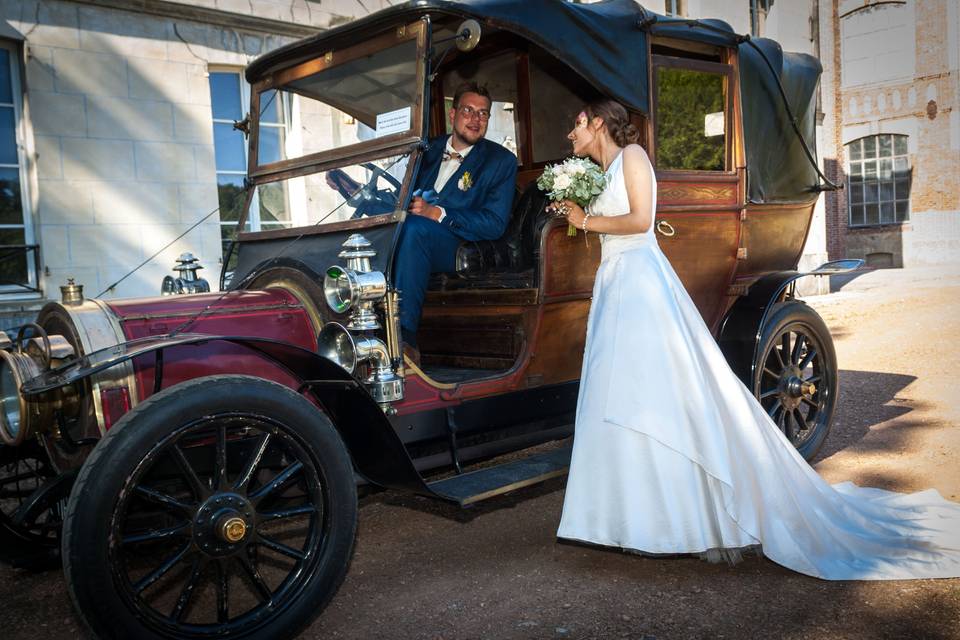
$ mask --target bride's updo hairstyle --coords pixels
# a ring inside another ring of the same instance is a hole
[[[630,122],[628,112],[620,103],[612,100],[599,100],[586,105],[584,111],[589,119],[599,117],[604,121],[611,136],[617,146],[622,147],[638,142],[640,137],[640,131]]]

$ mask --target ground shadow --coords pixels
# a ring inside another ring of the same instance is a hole
[[[865,266],[865,267],[850,273],[828,276],[829,280],[829,291],[832,293],[842,290],[848,284],[861,277],[876,270],[875,268]]]
[[[861,441],[871,428],[886,421],[903,416],[914,409],[922,408],[922,404],[916,401],[897,398],[898,394],[917,378],[911,375],[849,370],[840,370],[839,375],[839,400],[832,420],[833,427],[824,445],[814,462],[818,461]],[[909,429],[900,430],[900,438],[885,439],[885,448],[899,446],[908,435]]]

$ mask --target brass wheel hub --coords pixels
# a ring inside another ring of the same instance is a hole
[[[239,517],[234,516],[228,518],[221,524],[219,532],[221,538],[228,543],[235,543],[239,542],[246,536],[247,526],[243,519]]]
[[[203,553],[215,557],[229,556],[244,548],[251,538],[251,532],[255,526],[255,512],[251,504],[242,496],[232,493],[218,493],[211,496],[200,506],[194,519],[193,528],[194,542]]]
[[[798,368],[794,366],[789,366],[782,372],[780,383],[780,399],[783,405],[786,409],[791,411],[799,407],[804,397],[811,401],[817,390],[816,386],[813,382],[804,381]]]

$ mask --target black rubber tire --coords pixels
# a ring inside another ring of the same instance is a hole
[[[763,372],[762,368],[767,356],[786,332],[801,332],[813,338],[817,344],[820,372],[824,382],[819,385],[817,394],[822,394],[822,407],[818,412],[812,432],[799,443],[795,443],[800,454],[808,461],[812,460],[822,447],[831,429],[833,414],[836,406],[838,389],[837,360],[830,331],[818,313],[801,301],[792,300],[775,304],[771,309],[762,331],[758,351],[758,362],[754,373],[753,392],[760,400]]]
[[[357,524],[357,498],[351,461],[343,442],[330,420],[304,397],[279,384],[253,377],[236,375],[205,377],[177,384],[152,396],[128,413],[100,441],[83,466],[70,497],[64,522],[62,552],[64,569],[69,592],[81,616],[98,638],[137,639],[196,637],[184,631],[172,632],[147,623],[121,596],[110,565],[107,539],[126,478],[158,443],[180,426],[201,417],[240,411],[264,415],[295,430],[301,447],[310,455],[325,479],[328,495],[325,517],[330,523],[323,543],[318,550],[311,581],[277,611],[270,611],[252,627],[217,638],[285,639],[294,637],[322,612],[344,579],[352,556]]]
[[[16,520],[18,509],[12,507],[20,507],[40,491],[40,486],[57,481],[47,458],[46,454],[36,441],[32,440],[18,447],[0,445],[0,469],[18,464],[24,454],[36,461],[37,477],[37,488],[33,495],[25,497],[19,504],[14,503],[8,511],[0,510],[0,562],[32,572],[40,572],[60,568],[59,534],[52,538],[45,537],[41,538]],[[14,467],[12,472],[21,472],[20,467]]]

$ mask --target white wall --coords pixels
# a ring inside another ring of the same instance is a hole
[[[785,51],[805,53],[816,55],[812,36],[811,19],[814,8],[814,0],[777,0],[770,8],[765,24],[764,36],[778,41]]]
[[[0,0],[0,16],[26,37],[26,98],[31,115],[27,123],[35,152],[28,162],[35,231],[41,245],[43,288],[48,297],[58,297],[58,287],[70,276],[85,285],[85,294],[94,296],[160,249],[218,206],[207,71],[212,64],[241,68],[257,56],[294,39],[265,33],[59,0]],[[181,4],[306,25],[328,26],[388,5],[387,0],[326,0],[322,3],[303,0],[191,0]],[[218,216],[214,215],[121,284],[109,297],[155,295],[180,252],[192,251],[207,269],[201,273],[215,285],[219,273],[220,239]]]
[[[912,0],[904,4],[884,4],[852,13],[841,20],[842,58],[841,75],[843,88],[882,83],[910,80],[915,76],[916,50],[914,5]],[[841,6],[841,15],[845,7]]]

